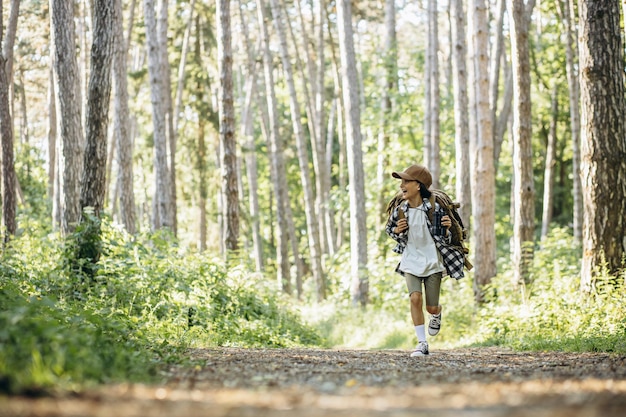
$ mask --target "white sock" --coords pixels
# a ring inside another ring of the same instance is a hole
[[[415,332],[418,339],[418,342],[426,341],[425,325],[423,324],[421,325],[415,326]]]

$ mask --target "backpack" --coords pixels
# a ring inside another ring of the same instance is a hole
[[[461,217],[457,210],[460,206],[460,203],[452,201],[450,197],[443,191],[438,189],[430,189],[431,194],[431,207],[428,214],[430,220],[432,223],[435,205],[432,203],[432,199],[434,196],[434,199],[449,217],[452,223],[450,228],[451,236],[451,241],[450,245],[457,247],[465,254],[464,264],[467,269],[472,270],[473,266],[468,259],[469,248],[465,246],[465,241],[467,238],[467,230],[464,225]]]

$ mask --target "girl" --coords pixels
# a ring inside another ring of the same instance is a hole
[[[402,172],[393,172],[392,177],[401,179],[400,192],[388,205],[387,210],[389,217],[386,227],[386,233],[398,243],[393,251],[402,255],[396,271],[405,277],[410,300],[411,316],[419,343],[410,356],[416,357],[430,354],[426,338],[425,323],[422,298],[425,298],[427,311],[431,314],[428,329],[429,335],[434,336],[440,331],[442,307],[439,303],[441,281],[444,273],[459,278],[463,276],[462,263],[459,277],[455,266],[449,265],[446,243],[450,242],[450,232],[451,220],[437,202],[430,198],[432,193],[428,190],[432,184],[432,176],[428,169],[421,165],[412,165]],[[431,220],[429,213],[433,214]],[[457,259],[453,259],[455,265]]]

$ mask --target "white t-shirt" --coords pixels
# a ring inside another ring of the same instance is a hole
[[[399,269],[400,271],[420,277],[426,277],[445,270],[440,254],[429,231],[427,221],[427,213],[421,208],[409,208],[407,213],[408,227],[409,225],[407,246],[402,254]]]

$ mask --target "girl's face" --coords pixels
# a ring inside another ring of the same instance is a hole
[[[400,186],[403,196],[403,198],[407,200],[411,203],[412,202],[417,202],[420,195],[419,191],[420,189],[420,185],[418,181],[408,180],[402,179]]]

